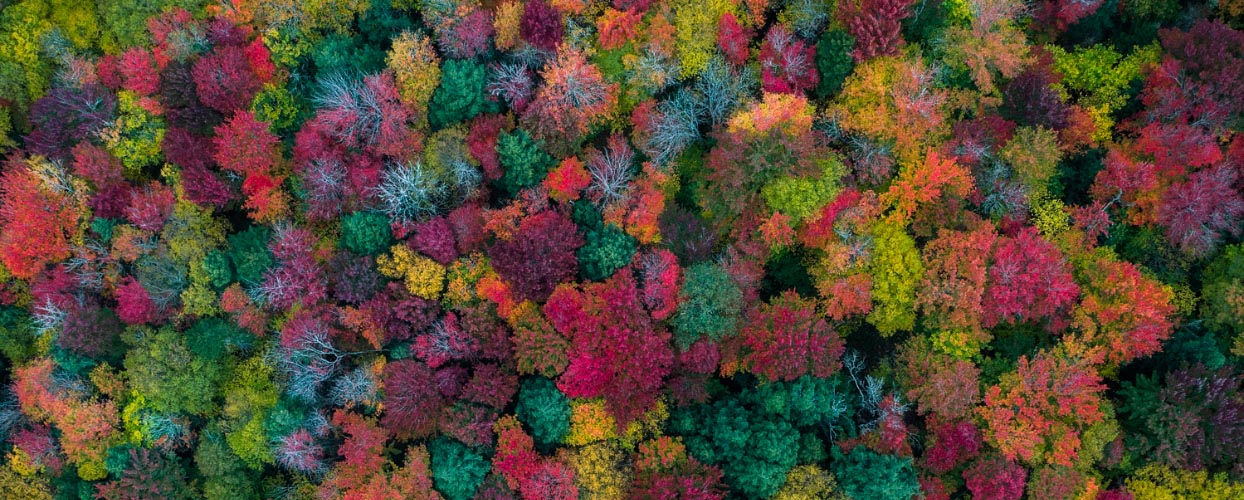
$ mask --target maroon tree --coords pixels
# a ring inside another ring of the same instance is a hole
[[[489,248],[488,254],[497,273],[511,285],[518,299],[545,300],[558,284],[572,279],[577,271],[576,250],[583,245],[583,240],[577,231],[577,227],[570,219],[558,212],[546,211],[525,218],[511,239],[499,241]]]

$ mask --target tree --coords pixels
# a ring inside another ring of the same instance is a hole
[[[585,243],[576,253],[583,278],[593,281],[601,281],[607,279],[620,269],[631,263],[638,246],[636,240],[616,226],[611,224],[595,230],[588,231],[584,239]]]
[[[909,499],[920,490],[910,458],[879,454],[861,446],[856,446],[844,455],[837,451],[833,465],[834,476],[839,479],[842,490],[850,498],[868,498],[882,500],[894,500]]]
[[[523,39],[534,47],[549,52],[556,51],[562,40],[563,34],[563,22],[561,13],[550,6],[543,0],[534,0],[525,3],[523,12],[520,21],[520,34]]]
[[[1193,257],[1204,257],[1215,250],[1223,232],[1237,237],[1243,229],[1239,221],[1244,218],[1244,201],[1239,190],[1233,187],[1238,177],[1236,170],[1225,164],[1215,166],[1192,173],[1186,182],[1176,184],[1166,191],[1157,214],[1158,222],[1165,227],[1167,238],[1183,251]]]
[[[816,92],[817,97],[832,97],[840,91],[845,80],[854,69],[854,59],[853,54],[855,43],[855,38],[845,30],[838,28],[833,28],[825,31],[817,42],[815,60],[818,73],[820,77]]]
[[[187,482],[182,469],[177,462],[166,457],[159,452],[141,448],[131,448],[126,466],[117,479],[96,485],[96,498],[103,500],[127,500],[141,498],[166,498],[171,500],[190,499],[194,491]]]
[[[846,78],[842,90],[830,111],[846,131],[862,135],[883,144],[893,144],[895,152],[900,160],[915,163],[922,155],[926,155],[926,147],[936,145],[949,131],[943,108],[948,98],[947,91],[934,87],[934,74],[922,58],[904,59],[893,57],[879,57],[860,64],[857,56],[857,65],[854,72]],[[856,49],[858,55],[861,42],[857,42]],[[839,6],[851,4],[846,1]]]
[[[913,329],[915,321],[916,286],[924,270],[914,241],[901,226],[891,223],[880,223],[872,229],[876,247],[869,266],[872,277],[871,293],[873,300],[873,306],[867,318],[885,337],[899,331]]]
[[[254,97],[262,87],[262,83],[253,71],[243,47],[237,46],[220,46],[198,59],[194,64],[192,72],[196,88],[196,94],[202,103],[225,115],[232,115],[235,111],[249,107]]]
[[[412,294],[430,300],[438,300],[444,287],[445,273],[445,267],[433,260],[415,253],[406,246],[399,244],[392,246],[390,254],[382,255],[376,261],[379,272],[388,277],[403,280],[407,290]]]
[[[988,455],[976,460],[963,474],[968,490],[973,494],[973,498],[982,499],[1019,500],[1023,495],[1028,473],[1021,465],[996,455]]]
[[[1225,248],[1206,268],[1204,275],[1206,279],[1202,289],[1201,315],[1205,317],[1211,325],[1220,330],[1238,334],[1244,332],[1244,246],[1236,244]]]
[[[997,238],[994,227],[989,224],[981,224],[976,229],[961,232],[940,229],[936,239],[928,243],[922,251],[922,259],[926,271],[917,291],[917,301],[924,315],[922,323],[937,330],[936,337],[940,339],[939,348],[964,359],[975,354],[991,337],[981,326],[981,318],[984,312],[983,300],[988,276],[988,265],[991,251]]]
[[[388,68],[393,72],[402,102],[411,107],[417,116],[427,116],[428,105],[441,80],[440,60],[433,48],[429,38],[419,33],[407,31],[392,40],[391,47],[386,60]]]
[[[672,498],[706,500],[723,500],[726,494],[722,479],[722,473],[719,468],[705,465],[689,455],[681,440],[667,436],[661,436],[639,444],[634,464],[635,476],[626,497],[630,500],[638,500],[648,498]]]
[[[988,328],[1003,322],[1046,320],[1048,329],[1056,331],[1064,325],[1066,313],[1080,294],[1080,288],[1071,275],[1067,260],[1055,246],[1041,237],[1034,228],[1026,228],[1013,238],[1004,238],[995,245],[985,293],[983,325]]]
[[[762,80],[765,91],[777,93],[806,93],[816,87],[820,79],[815,62],[816,48],[799,39],[784,26],[778,25],[769,30],[760,51],[760,61],[762,69]]]
[[[1082,432],[1090,425],[1102,421],[1101,395],[1105,388],[1088,358],[1077,359],[1066,353],[1043,352],[1031,359],[1024,355],[1019,358],[1016,371],[1002,375],[998,384],[991,386],[985,393],[985,405],[975,411],[987,422],[986,437],[1007,459],[1020,459],[1033,464],[1047,463],[1072,466],[1080,447]]]
[[[518,394],[518,401],[515,411],[518,418],[524,425],[531,429],[531,434],[542,449],[547,449],[559,443],[569,430],[571,411],[569,400],[557,387],[553,382],[546,378],[537,377],[524,380]]]
[[[822,163],[829,154],[817,141],[812,128],[812,109],[805,97],[795,95],[766,93],[762,101],[731,118],[726,129],[718,132],[718,142],[708,157],[709,171],[704,195],[700,201],[721,228],[727,226],[744,214],[761,214],[763,209],[761,190],[771,183],[787,178],[815,179],[826,171]]]
[[[566,285],[559,286],[550,297],[543,308],[546,316],[556,329],[570,341],[569,364],[558,381],[558,387],[569,396],[581,398],[602,396],[620,431],[656,404],[657,392],[671,368],[674,355],[669,345],[669,333],[655,327],[644,312],[632,273],[624,270],[604,282],[583,285],[581,289]]]
[[[496,150],[500,165],[504,170],[503,176],[497,180],[497,186],[510,196],[516,196],[520,190],[536,185],[545,176],[547,171],[555,162],[554,158],[544,151],[540,144],[531,138],[525,130],[520,129],[514,132],[500,134],[496,144]]]
[[[466,500],[472,498],[489,469],[488,462],[481,456],[475,453],[459,442],[443,438],[432,442],[429,448],[431,476],[436,489],[444,495],[447,500]]]
[[[607,84],[599,69],[589,62],[583,52],[567,49],[559,52],[557,58],[545,66],[541,73],[545,83],[522,115],[522,125],[552,150],[562,152],[569,151],[575,147],[581,138],[616,105],[617,84]]]
[[[517,232],[511,239],[499,241],[489,248],[488,254],[497,273],[514,287],[514,291],[518,298],[539,301],[545,300],[558,284],[570,280],[576,273],[578,262],[575,252],[584,244],[573,222],[558,212],[546,211],[525,218],[520,224]]]
[[[1140,376],[1134,383],[1124,382],[1119,412],[1127,433],[1128,447],[1136,453],[1155,462],[1187,470],[1218,470],[1232,466],[1242,458],[1241,440],[1244,436],[1244,425],[1229,416],[1244,409],[1244,377],[1233,374],[1227,367],[1211,370],[1199,363],[1166,374],[1162,383],[1157,376]]]
[[[1140,469],[1126,480],[1126,488],[1135,500],[1156,500],[1164,498],[1190,498],[1210,500],[1225,500],[1244,494],[1244,484],[1232,481],[1226,473],[1212,474],[1206,471],[1186,471],[1159,464],[1150,464]]]
[[[685,351],[693,343],[701,338],[706,337],[716,341],[729,336],[735,332],[743,302],[743,294],[723,267],[710,263],[702,263],[686,268],[684,275],[684,281],[679,293],[677,310],[671,321],[675,335],[675,341],[680,350]]]
[[[777,492],[785,481],[786,475],[797,463],[799,432],[783,419],[771,419],[745,407],[735,398],[721,400],[711,405],[703,405],[674,414],[670,424],[671,432],[682,435],[691,456],[704,463],[721,466],[726,481],[733,489],[749,498],[768,498]]]
[[[487,84],[487,72],[484,66],[471,60],[462,60],[452,59],[444,62],[441,68],[440,84],[432,94],[429,106],[429,122],[433,129],[439,129],[455,123],[473,118],[488,108],[485,95],[485,88]]]
[[[819,377],[829,377],[841,367],[839,359],[846,347],[838,336],[817,314],[814,302],[802,298],[792,291],[788,290],[766,304],[761,304],[748,312],[746,323],[741,329],[740,338],[743,352],[741,362],[750,371],[770,381],[790,381],[807,374]]]
[[[194,355],[187,347],[183,336],[169,327],[156,330],[143,328],[133,332],[133,338],[127,340],[132,346],[126,356],[124,363],[132,388],[143,396],[152,409],[162,412],[205,415],[217,410],[216,398],[223,374],[220,366]]]
[[[849,0],[837,5],[836,17],[845,25],[847,30],[856,40],[854,55],[856,62],[860,63],[879,56],[895,55],[904,43],[901,33],[901,22],[911,14],[909,8],[913,2],[909,0]]]
[[[1170,337],[1173,330],[1171,317],[1174,311],[1171,301],[1171,292],[1155,280],[1143,276],[1133,263],[1117,260],[1103,251],[1092,259],[1077,265],[1076,273],[1082,284],[1083,298],[1073,312],[1072,324],[1077,330],[1076,338],[1088,345],[1099,346],[1106,350],[1106,361],[1110,363],[1124,363],[1159,351],[1163,341]]]
[[[806,499],[829,500],[845,500],[845,497],[838,487],[833,475],[815,464],[797,466],[788,473],[785,484],[771,499],[776,500],[797,500]]]
[[[749,57],[748,45],[752,34],[740,25],[736,16],[728,12],[721,15],[718,25],[718,32],[717,45],[730,63],[735,66],[743,66]]]
[[[0,260],[12,275],[21,279],[31,279],[49,264],[70,258],[70,241],[77,235],[81,210],[73,198],[74,188],[57,166],[37,157],[11,165],[2,175],[0,217]],[[41,176],[39,172],[45,172],[53,176]]]
[[[371,212],[356,212],[342,218],[340,244],[349,251],[362,255],[375,255],[380,253],[389,246],[392,237],[388,219],[382,215]]]
[[[969,417],[980,400],[980,369],[970,361],[938,351],[935,344],[923,338],[917,337],[910,340],[899,349],[897,358],[900,368],[897,375],[907,389],[906,396],[917,404],[919,414],[930,414],[943,421],[958,421]]]
[[[383,380],[385,388],[383,402],[385,412],[382,418],[382,425],[399,437],[409,436],[415,438],[430,436],[435,430],[442,407],[448,403],[438,390],[434,381],[435,372],[423,362],[411,360],[402,360],[386,364]]]

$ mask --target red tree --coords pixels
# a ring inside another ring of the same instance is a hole
[[[237,46],[220,46],[195,62],[192,71],[198,98],[206,105],[226,115],[248,108],[254,96],[263,85],[252,69],[245,48]]]
[[[1079,295],[1079,289],[1072,277],[1067,260],[1055,246],[1039,236],[1035,228],[1026,228],[1013,238],[1004,238],[994,249],[993,260],[985,293],[983,323],[986,328],[990,328],[1002,322],[1048,320],[1047,326],[1054,331],[1064,324],[1062,318]]]
[[[910,7],[914,0],[846,0],[838,4],[837,16],[846,25],[848,32],[857,39],[853,55],[858,63],[875,57],[895,54],[904,42],[901,35],[901,21],[910,15]]]
[[[674,359],[669,333],[657,327],[645,312],[631,271],[625,267],[605,282],[584,285],[582,289],[567,285],[560,286],[550,297],[544,308],[545,314],[556,329],[570,341],[569,364],[558,381],[558,387],[570,397],[603,397],[620,430],[654,405],[664,379],[670,372]]]
[[[1164,340],[1170,337],[1174,328],[1171,317],[1175,310],[1171,303],[1171,294],[1157,281],[1143,276],[1134,264],[1100,256],[1081,269],[1084,296],[1074,314],[1073,324],[1078,332],[1077,337],[1088,345],[1105,347],[1107,362],[1122,363],[1158,352]]]
[[[749,44],[751,37],[751,33],[740,25],[734,14],[728,12],[723,14],[718,24],[718,46],[729,62],[736,66],[745,65],[749,56]]]
[[[536,48],[547,51],[555,51],[561,42],[563,34],[563,22],[561,13],[549,5],[543,0],[532,0],[525,3],[524,10],[520,19],[520,34],[523,39]]]
[[[1239,189],[1235,187],[1238,176],[1237,169],[1226,163],[1192,173],[1186,182],[1178,183],[1167,190],[1158,209],[1157,216],[1158,222],[1165,227],[1167,238],[1184,252],[1195,257],[1202,257],[1213,252],[1221,239],[1222,232],[1239,237],[1244,216],[1244,200]]]
[[[963,473],[967,488],[973,495],[973,499],[986,500],[1019,500],[1023,495],[1027,477],[1027,470],[1020,465],[997,455],[992,455],[980,458]]]
[[[816,48],[795,37],[786,27],[779,25],[770,29],[761,47],[760,60],[764,90],[769,92],[786,93],[803,93],[815,87],[820,82],[815,61]],[[723,24],[727,18],[723,15]]]
[[[400,360],[385,365],[383,403],[385,410],[382,420],[382,425],[400,437],[418,438],[430,436],[436,429],[438,418],[446,401],[434,382],[435,372],[423,362],[411,360]]]
[[[53,186],[44,185],[34,171],[19,162],[13,162],[0,179],[0,256],[0,260],[13,276],[22,279],[31,279],[48,264],[63,260],[70,256],[70,241],[77,232],[81,211],[67,194]]]
[[[1024,356],[1019,359],[1016,372],[1003,375],[999,383],[986,390],[985,405],[976,410],[987,424],[986,436],[1007,458],[1067,465],[1072,465],[1080,446],[1080,434],[1083,429],[1102,420],[1101,395],[1105,388],[1090,358],[1075,359],[1065,354],[1042,352],[1031,360]]]
[[[740,363],[750,371],[772,381],[790,381],[807,374],[819,377],[829,377],[841,367],[839,360],[845,349],[845,344],[817,312],[815,302],[800,297],[793,291],[787,291],[765,304],[761,304],[749,311],[746,324],[742,329],[738,341],[742,349]]]
[[[575,224],[565,216],[557,212],[545,211],[528,217],[520,223],[517,233],[510,239],[497,242],[487,251],[493,266],[501,277],[511,284],[518,298],[539,301],[545,300],[557,285],[574,277],[578,263],[575,251],[584,243]]]

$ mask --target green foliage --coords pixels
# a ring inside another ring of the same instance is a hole
[[[577,252],[577,256],[583,278],[592,281],[601,281],[611,276],[619,269],[629,264],[638,248],[638,243],[634,238],[615,225],[610,224],[596,230],[589,231],[585,237],[585,243]]]
[[[145,397],[151,408],[159,412],[210,415],[218,409],[215,401],[223,374],[221,365],[196,356],[189,350],[181,334],[168,327],[153,331],[142,327],[126,334],[131,347],[123,361],[132,388]]]
[[[867,318],[885,337],[899,331],[911,330],[914,326],[916,317],[915,298],[916,286],[924,273],[923,265],[913,239],[902,227],[891,223],[876,225],[873,231],[875,247],[873,258],[870,264],[870,272],[873,276],[872,296],[875,304]]]
[[[229,248],[228,255],[237,276],[238,281],[244,284],[251,284],[260,282],[265,271],[276,262],[268,246],[268,241],[271,236],[271,230],[264,226],[253,226],[245,230],[228,236]]]
[[[839,479],[841,488],[849,498],[883,500],[908,500],[919,492],[919,487],[911,458],[879,454],[861,446],[856,446],[845,456],[835,449],[832,465],[834,475]]]
[[[218,290],[225,288],[234,281],[234,274],[230,256],[225,252],[217,249],[208,252],[201,263],[202,269],[207,276],[209,284]]]
[[[0,14],[0,95],[16,100],[18,106],[16,115],[23,116],[30,103],[42,96],[48,89],[53,72],[51,61],[41,56],[41,37],[53,26],[49,21],[48,4],[39,0],[27,0],[22,2],[6,3]]]
[[[817,42],[815,59],[820,80],[816,90],[817,96],[822,98],[835,96],[840,90],[846,78],[854,70],[854,58],[852,53],[854,49],[855,39],[847,31],[837,28],[826,30]]]
[[[147,26],[147,19],[167,9],[180,7],[192,12],[199,12],[207,2],[203,0],[144,0],[140,1],[120,0],[99,0],[95,4],[103,24],[99,44],[105,53],[116,54],[122,52],[129,47],[150,45],[151,39]]]
[[[342,217],[340,243],[342,247],[357,254],[366,255],[378,255],[388,249],[392,240],[392,234],[388,218],[383,214],[372,212],[356,212]]]
[[[232,350],[239,350],[248,348],[253,344],[254,338],[249,332],[240,328],[232,321],[217,317],[209,317],[198,321],[185,331],[185,337],[187,346],[194,355],[209,361],[219,361]]]
[[[343,72],[355,74],[373,74],[385,68],[385,52],[375,45],[368,44],[359,36],[347,36],[340,34],[331,34],[316,45],[312,58],[320,74],[329,74],[337,72]]]
[[[281,135],[295,131],[306,118],[309,113],[308,107],[304,101],[290,92],[286,86],[269,83],[259,92],[255,95],[250,108],[258,121],[268,123],[274,133]]]
[[[466,120],[495,107],[495,103],[488,100],[485,94],[485,87],[487,83],[487,72],[484,66],[471,60],[463,60],[449,59],[443,64],[440,84],[434,92],[430,103],[429,122],[433,129],[443,128],[449,125]]]
[[[514,132],[501,133],[496,148],[504,174],[497,182],[498,187],[509,196],[513,196],[523,189],[534,185],[543,180],[549,168],[555,164],[555,160],[541,148],[540,144],[530,137],[525,130],[520,129]],[[435,96],[432,105],[434,110],[436,110]]]
[[[103,132],[103,138],[108,151],[119,160],[125,168],[126,176],[135,179],[140,178],[145,167],[155,165],[162,160],[161,146],[165,131],[165,125],[162,119],[139,105],[137,94],[122,90],[118,95],[118,116],[113,126]]]
[[[769,208],[791,218],[792,227],[812,215],[826,204],[832,201],[839,191],[840,180],[847,172],[847,167],[837,158],[829,157],[821,160],[822,172],[818,177],[782,177],[769,182],[761,190],[761,194]]]
[[[683,436],[689,453],[703,463],[721,466],[728,484],[749,499],[770,498],[784,483],[788,472],[798,463],[800,433],[784,420],[766,417],[759,411],[746,407],[737,400],[732,398],[675,412],[670,423],[672,432]]]
[[[1217,330],[1238,335],[1244,334],[1244,243],[1226,247],[1206,268],[1204,274],[1204,283],[1201,295],[1202,302],[1201,313],[1210,325]]]
[[[686,268],[684,281],[679,293],[679,304],[675,315],[672,320],[675,342],[681,350],[685,350],[698,339],[706,336],[715,340],[719,340],[735,333],[743,300],[742,292],[723,267],[712,263],[702,263]]]
[[[444,438],[432,442],[429,448],[430,466],[435,487],[447,500],[466,500],[471,499],[491,468],[488,461],[458,441]]]
[[[518,394],[518,400],[515,412],[520,421],[529,429],[537,445],[547,448],[559,443],[570,427],[571,408],[567,397],[556,386],[553,382],[545,378],[532,378],[524,381]]]
[[[234,455],[216,433],[209,433],[199,441],[194,456],[194,462],[203,479],[202,485],[204,498],[208,500],[251,500],[260,498],[255,473],[247,469],[242,461]]]
[[[0,351],[12,364],[19,364],[36,356],[38,352],[36,343],[38,334],[27,312],[20,308],[0,304]]]

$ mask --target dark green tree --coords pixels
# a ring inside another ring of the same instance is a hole
[[[538,377],[529,379],[523,382],[519,391],[516,413],[520,421],[531,430],[531,434],[537,445],[547,449],[559,443],[569,429],[571,410],[568,398],[547,378]]]
[[[679,294],[679,305],[676,313],[672,320],[675,341],[680,349],[684,350],[697,340],[706,336],[715,340],[719,340],[735,333],[743,300],[742,292],[732,280],[724,268],[713,263],[702,263],[686,268],[685,279]]]
[[[498,187],[509,196],[513,196],[523,189],[532,186],[544,179],[548,169],[554,164],[554,159],[540,147],[539,143],[530,137],[526,131],[519,129],[513,132],[501,133],[497,143],[497,151],[501,165],[504,169],[504,174],[497,182]],[[433,104],[435,107],[435,96]]]
[[[392,240],[392,234],[388,218],[383,214],[371,212],[355,212],[342,218],[340,243],[342,247],[354,253],[362,255],[377,255],[388,249]]]
[[[637,241],[631,236],[615,225],[609,224],[600,229],[587,232],[584,245],[577,252],[577,256],[583,278],[592,281],[602,281],[611,276],[619,269],[629,264],[638,247]]]

